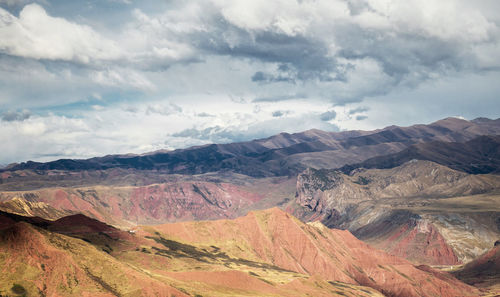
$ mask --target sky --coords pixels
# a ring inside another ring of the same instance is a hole
[[[419,123],[428,123],[451,116],[473,119],[477,117],[500,118],[500,0],[296,0],[207,0],[201,1],[163,0],[73,0],[0,0],[0,139],[2,146],[0,165],[30,160],[47,161],[62,158],[86,158],[108,154],[141,153],[162,149],[174,149],[209,143],[227,143],[266,137],[283,132],[293,133],[315,128],[329,131],[370,130],[392,125],[406,126]]]

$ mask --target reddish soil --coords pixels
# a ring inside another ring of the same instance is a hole
[[[232,256],[263,261],[289,270],[312,275],[320,275],[326,279],[373,287],[388,296],[474,296],[478,293],[475,289],[464,284],[447,274],[440,278],[441,272],[435,271],[430,272],[419,269],[407,261],[375,249],[357,239],[349,231],[334,230],[319,228],[304,224],[281,210],[274,208],[266,211],[253,212],[246,216],[233,220],[226,220],[203,222],[192,222],[169,224],[157,226],[157,230],[171,238],[195,244],[215,245],[224,249],[231,248]]]
[[[134,296],[188,296],[169,286],[139,273],[135,270],[118,262],[110,256],[98,251],[87,243],[61,235],[57,235],[35,227],[25,222],[18,222],[0,231],[0,250],[8,256],[4,259],[0,268],[0,284],[7,285],[13,280],[20,283],[28,290],[30,296],[36,292],[48,296],[113,296],[133,293]]]
[[[415,263],[423,263],[431,265],[456,265],[460,263],[452,248],[446,242],[435,226],[422,220],[414,224],[409,222],[398,229],[391,232],[390,236],[382,239],[378,238],[369,243],[380,249],[384,250],[391,254],[407,259]]]

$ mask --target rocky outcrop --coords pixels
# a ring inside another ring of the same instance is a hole
[[[495,195],[500,187],[500,177],[495,175],[471,175],[428,161],[413,160],[398,167],[390,169],[358,169],[347,175],[335,170],[306,170],[298,176],[296,202],[299,206],[289,210],[305,221],[319,220],[330,227],[348,229],[359,238],[391,253],[421,263],[434,265],[439,264],[451,265],[472,260],[487,249],[486,245],[500,234],[495,220],[500,217],[494,209],[499,206],[488,195]],[[468,194],[475,197],[467,198]]]
[[[3,211],[20,215],[25,216],[33,216],[42,217],[51,220],[55,220],[71,214],[71,212],[58,209],[47,204],[43,202],[29,201],[23,198],[15,197],[12,199],[4,202],[0,202],[0,210]]]
[[[398,198],[408,200],[413,197],[429,198],[448,197],[476,194],[489,192],[500,188],[500,178],[496,176],[477,176],[459,172],[432,162],[413,160],[395,168],[383,170],[374,169],[370,170],[358,169],[347,175],[335,170],[323,170],[307,169],[297,177],[297,203],[313,211],[323,213],[333,209],[343,215],[350,206],[356,205],[360,202],[369,200],[388,199]]]

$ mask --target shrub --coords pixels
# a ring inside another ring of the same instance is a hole
[[[14,284],[11,289],[13,293],[18,294],[18,295],[25,294],[26,292],[26,290],[22,285],[18,284]]]

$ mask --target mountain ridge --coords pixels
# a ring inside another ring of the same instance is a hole
[[[325,168],[337,168],[347,164],[384,154],[398,152],[415,143],[434,140],[464,142],[479,135],[492,134],[500,134],[500,119],[487,121],[483,119],[470,121],[453,118],[447,118],[427,125],[415,125],[407,127],[396,127],[390,126],[383,129],[368,131],[327,132],[318,130],[311,130],[293,134],[283,133],[263,139],[237,143],[223,144],[211,144],[166,152],[150,153],[139,155],[111,155],[86,159],[62,159],[45,163],[28,161],[2,169],[1,171],[35,170],[39,171],[54,170],[78,171],[83,170],[103,170],[113,168],[131,168],[141,170],[160,170],[168,173],[195,174],[227,170],[256,177],[294,175],[307,167],[319,165]],[[332,152],[327,156],[320,156],[326,152]]]

